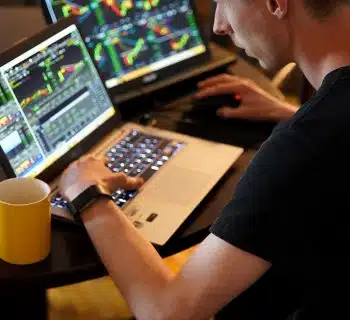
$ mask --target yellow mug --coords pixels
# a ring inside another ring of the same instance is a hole
[[[9,263],[23,265],[35,263],[44,260],[49,254],[51,250],[51,226],[50,203],[50,187],[44,182],[40,180],[31,178],[13,178],[0,182],[0,258]]]

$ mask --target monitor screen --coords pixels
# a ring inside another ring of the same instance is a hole
[[[36,176],[65,154],[109,119],[115,114],[115,110],[79,32],[77,27],[73,24],[13,59],[0,66],[0,145],[16,175],[20,177]]]
[[[58,0],[44,0],[51,21],[55,23],[60,19],[72,15],[76,15],[85,41],[89,47],[98,66],[100,73],[108,88],[112,88],[143,76],[146,83],[155,80],[151,77],[157,71],[206,52],[207,50],[202,38],[189,0]]]

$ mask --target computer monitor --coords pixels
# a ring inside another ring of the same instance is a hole
[[[64,27],[60,26],[49,30],[11,49],[0,57],[0,145],[2,150],[9,162],[14,175],[18,177],[34,177],[39,175],[55,162],[68,154],[86,138],[98,129],[116,114],[115,110],[103,82],[100,78],[97,70],[76,25],[67,23]]]
[[[210,55],[204,38],[197,23],[194,4],[189,0],[42,0],[45,15],[49,23],[55,23],[60,19],[74,15],[78,17],[79,25],[85,40],[97,64],[102,78],[109,89],[116,88],[120,92],[125,92],[126,88],[136,88],[142,85],[166,78],[203,62],[208,59]]]

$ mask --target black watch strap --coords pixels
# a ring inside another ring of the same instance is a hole
[[[86,189],[72,201],[67,203],[68,208],[70,212],[76,221],[81,221],[81,215],[83,211],[89,207],[98,200],[102,198],[106,198],[114,201],[110,193],[101,186],[99,185],[92,185]]]

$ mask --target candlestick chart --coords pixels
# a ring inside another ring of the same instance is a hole
[[[8,78],[11,88],[16,96],[21,107],[26,115],[40,111],[41,105],[45,104],[54,92],[59,92],[60,88],[66,87],[74,83],[81,71],[86,67],[79,43],[74,41],[70,38],[60,44],[39,53],[30,60],[18,67],[20,71]],[[73,81],[69,80],[73,77]]]
[[[85,41],[90,49],[94,59],[104,80],[118,78],[133,72],[137,77],[136,71],[185,51],[203,45],[194,14],[188,0],[92,0],[88,1],[80,0],[46,0],[50,1],[52,9],[57,19],[67,17],[72,15],[77,16]]]

